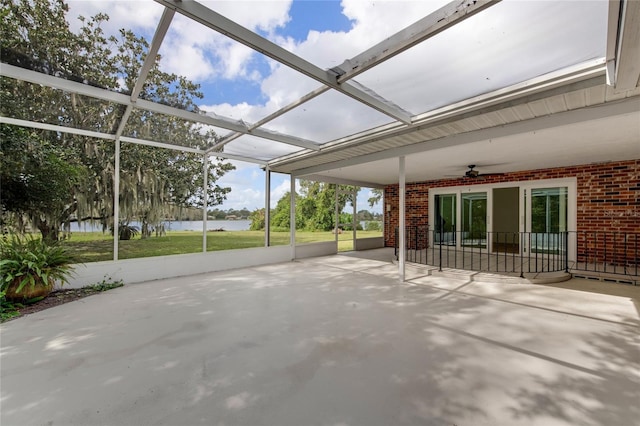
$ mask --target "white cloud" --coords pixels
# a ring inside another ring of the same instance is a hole
[[[258,81],[262,76],[255,70],[250,68],[251,63],[257,54],[249,48],[181,15],[176,12],[160,50],[163,59],[161,65],[163,70],[181,75],[195,82],[219,78]],[[150,42],[164,9],[161,5],[151,0],[118,0],[106,2],[102,0],[69,0],[70,9],[69,18],[72,29],[77,30],[81,27],[76,17],[82,15],[88,18],[99,12],[106,13],[111,18],[101,26],[107,35],[117,34],[120,28],[131,29],[146,36]],[[275,34],[276,29],[286,24],[290,18],[288,14],[291,0],[265,1],[255,0],[253,1],[202,1],[205,6],[233,20],[239,24],[253,31],[260,31],[269,35]]]
[[[232,208],[238,210],[245,208],[251,211],[261,208],[264,204],[264,197],[263,192],[250,188],[235,188],[227,195],[227,199],[220,208],[227,210],[227,209]]]
[[[231,118],[238,120],[242,119],[251,123],[257,121],[268,113],[267,107],[259,105],[252,105],[245,102],[234,105],[228,103],[224,103],[216,105],[200,105],[199,108],[203,111],[208,112],[212,112],[220,116]]]
[[[232,80],[239,80],[259,81],[263,76],[250,66],[258,54],[251,49],[177,13],[160,52],[165,59],[160,65],[167,71],[182,75],[194,81],[203,81],[221,78]],[[289,20],[288,12],[291,1],[204,1],[203,5],[253,31],[262,31],[270,34]]]
[[[264,173],[257,165],[249,163],[230,160],[228,162],[234,165],[236,169],[227,173],[218,180],[217,184],[223,187],[229,187],[232,189],[223,205],[218,207],[226,210],[230,208],[237,209],[245,208],[252,210],[263,207],[264,203],[264,191],[259,188],[264,188]]]
[[[111,35],[115,34],[122,28],[130,29],[137,33],[142,32],[147,35],[155,30],[164,9],[160,4],[150,0],[114,0],[106,2],[103,0],[68,0],[69,8],[68,19],[73,31],[80,29],[80,23],[76,18],[80,15],[88,18],[99,13],[105,13],[110,17],[109,21],[103,23],[102,28],[107,35]]]
[[[270,200],[271,208],[274,209],[278,202],[286,193],[290,192],[290,181],[287,177],[279,184],[274,188],[271,189]]]

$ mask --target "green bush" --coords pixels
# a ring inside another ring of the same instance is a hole
[[[56,282],[67,283],[72,273],[73,258],[66,249],[56,242],[49,242],[29,236],[24,238],[15,237],[0,239],[0,290],[4,293],[13,293],[13,286],[15,286],[15,293],[19,293],[26,287],[32,288],[38,286],[49,286]]]
[[[365,230],[370,231],[382,231],[382,222],[380,221],[366,221],[365,224]]]

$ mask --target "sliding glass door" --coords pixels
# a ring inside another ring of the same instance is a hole
[[[531,208],[530,215],[531,248],[530,249],[532,253],[543,253],[558,254],[562,245],[562,233],[567,231],[568,209],[568,189],[565,187],[557,187],[553,188],[531,188],[530,203]]]
[[[465,193],[461,194],[462,208],[462,230],[462,237],[461,244],[466,247],[487,248],[487,192],[477,192],[475,193]]]

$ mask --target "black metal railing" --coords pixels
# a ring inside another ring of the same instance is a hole
[[[487,272],[518,274],[522,276],[527,273],[585,271],[638,276],[639,264],[640,233],[588,232],[477,232],[434,230],[424,226],[407,226],[405,259],[409,262],[434,266],[440,270],[448,268]],[[396,259],[398,256],[398,227],[395,231]],[[569,259],[569,246],[574,247],[575,259]]]
[[[571,239],[576,241],[576,260],[571,270],[638,277],[640,270],[640,233],[593,231],[580,231],[578,232],[569,232]]]

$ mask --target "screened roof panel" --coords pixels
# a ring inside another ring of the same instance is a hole
[[[128,137],[150,141],[204,150],[212,146],[220,137],[224,130],[216,127],[176,117],[154,112],[138,109],[133,109],[127,121],[122,135]]]
[[[363,51],[390,37],[424,16],[447,4],[451,0],[431,0],[427,1],[403,0],[398,1],[356,2],[341,2],[342,11],[345,22],[339,29],[328,30],[316,29],[322,27],[322,16],[311,20],[312,29],[305,35],[305,39],[281,44],[286,48],[303,58],[323,68],[332,68],[341,64],[345,59],[354,57]]]
[[[525,2],[505,0],[358,76],[357,80],[386,98],[415,113],[421,113],[465,99],[537,77],[544,74],[605,55],[607,20],[607,3],[602,1],[586,2]]]
[[[154,2],[126,2],[126,16],[117,7],[108,19],[101,15],[105,8],[97,2],[85,2],[71,1],[64,4],[60,2],[23,2],[33,4],[34,13],[20,2],[16,2],[10,7],[6,7],[7,16],[3,16],[3,30],[2,62],[22,68],[52,76],[120,93],[130,94],[149,46],[140,37],[150,38],[163,8]],[[120,49],[135,46],[124,54]],[[140,17],[144,17],[144,26],[140,27]]]
[[[1,77],[2,91],[2,102],[0,102],[0,111],[3,116],[24,120],[98,132],[110,134],[114,134],[126,107],[122,105],[82,95],[13,79]]]
[[[360,103],[345,95],[334,91],[329,91],[272,121],[269,126],[284,133],[293,134],[322,143],[326,143],[335,139],[354,134],[367,129],[394,121],[393,119]]]
[[[202,24],[178,13],[173,18],[159,52],[160,56],[159,67],[161,71],[186,77],[189,81],[199,86],[196,91],[201,95],[195,100],[199,108],[232,118],[241,118],[248,122],[255,121],[289,103],[318,86],[317,82],[301,74],[286,67],[282,67],[274,60]],[[171,105],[172,98],[164,99],[156,94],[144,93],[142,98]],[[201,2],[212,10],[226,10],[223,4],[217,7],[218,2]],[[194,108],[177,101],[174,106],[189,110]],[[288,89],[279,93],[281,81],[287,81]],[[242,106],[248,104],[259,106],[249,111]],[[275,86],[270,80],[276,79]]]
[[[251,135],[243,135],[243,136],[231,142],[224,146],[223,152],[226,153],[248,157],[252,157],[257,159],[266,161],[301,150],[302,148],[282,143],[261,138]]]

